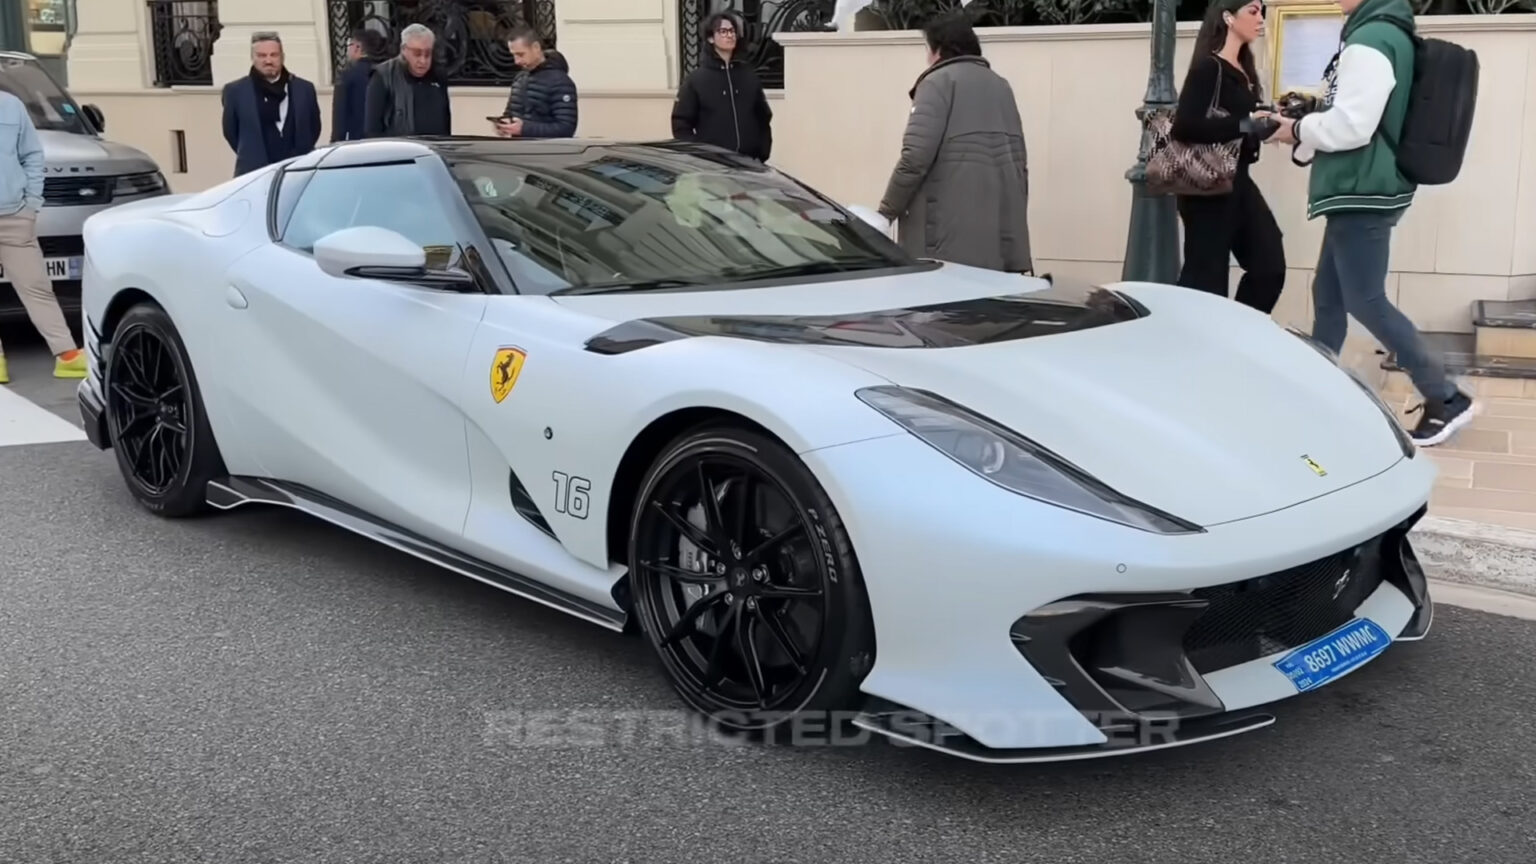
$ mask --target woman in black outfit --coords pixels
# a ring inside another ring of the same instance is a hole
[[[1250,177],[1249,167],[1258,160],[1260,146],[1270,129],[1257,128],[1251,116],[1259,104],[1261,89],[1250,43],[1264,33],[1264,8],[1260,0],[1215,0],[1198,33],[1194,55],[1178,100],[1171,136],[1186,143],[1215,144],[1243,139],[1232,193],[1218,196],[1179,196],[1178,208],[1184,227],[1184,263],[1178,284],[1227,297],[1232,256],[1244,270],[1235,300],[1268,314],[1273,310],[1283,289],[1286,269],[1281,230],[1259,189]],[[1227,117],[1207,117],[1214,98]]]

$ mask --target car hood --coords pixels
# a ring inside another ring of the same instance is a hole
[[[1385,416],[1348,373],[1263,315],[1229,300],[1172,286],[1131,283],[1102,287],[948,267],[895,277],[752,290],[556,298],[561,302],[617,323],[588,343],[593,350],[621,353],[680,338],[725,337],[783,344],[786,350],[814,351],[905,387],[928,390],[1002,424],[1068,460],[1124,494],[1206,527],[1272,512],[1367,480],[1404,458]]]
[[[159,170],[157,164],[144,152],[133,147],[93,136],[50,130],[39,130],[38,136],[44,150],[45,158],[49,168],[60,173],[91,173],[104,176]]]

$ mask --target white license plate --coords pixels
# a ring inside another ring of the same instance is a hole
[[[45,259],[45,266],[50,279],[57,281],[66,281],[77,280],[81,279],[82,261],[81,256],[68,256],[66,257],[53,257]],[[4,271],[3,267],[0,267],[0,282],[8,283],[11,281]]]

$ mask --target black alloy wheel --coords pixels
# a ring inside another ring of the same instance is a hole
[[[852,709],[859,683],[873,659],[872,622],[856,560],[840,518],[809,470],[786,448],[751,430],[723,427],[684,436],[659,459],[643,484],[631,525],[630,562],[637,618],[677,691],[687,703],[729,732],[758,732],[789,721],[796,713]]]
[[[200,393],[184,348],[167,314],[155,304],[142,304],[129,310],[114,331],[104,381],[108,434],[121,471],[135,499],[152,512],[173,518],[205,511],[207,482],[222,473],[222,464],[205,417]]]

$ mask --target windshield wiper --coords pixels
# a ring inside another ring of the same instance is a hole
[[[550,295],[574,295],[620,293],[635,291],[660,290],[664,289],[695,286],[710,283],[698,280],[673,278],[660,278],[658,279],[632,280],[622,280],[573,286],[552,291]]]

